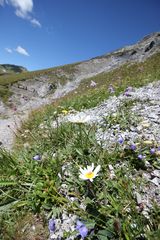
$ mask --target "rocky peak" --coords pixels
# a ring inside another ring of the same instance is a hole
[[[117,58],[118,57],[121,59],[127,58],[127,60],[136,61],[140,61],[144,60],[148,57],[160,51],[160,32],[155,32],[157,33],[152,33],[146,36],[141,40],[136,43],[137,44],[127,46],[123,48],[117,50],[111,53],[103,55],[102,57],[108,57],[112,55],[113,56]]]

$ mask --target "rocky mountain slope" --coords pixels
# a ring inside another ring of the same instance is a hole
[[[82,62],[71,65],[64,66],[47,70],[36,72],[36,77],[34,73],[29,73],[29,75],[18,75],[18,81],[10,82],[8,77],[0,78],[0,85],[2,88],[2,92],[4,93],[3,86],[10,93],[6,103],[5,104],[1,98],[0,103],[0,117],[1,115],[0,124],[0,133],[1,131],[0,141],[6,146],[11,146],[13,139],[11,141],[10,135],[11,131],[13,133],[8,126],[9,125],[14,130],[17,124],[19,126],[21,121],[26,118],[29,112],[41,106],[48,104],[72,91],[76,89],[84,79],[89,79],[90,77],[99,76],[99,74],[114,71],[112,70],[117,69],[126,64],[132,65],[134,63],[139,63],[144,61],[155,54],[160,52],[160,33],[154,33],[147,36],[137,43],[133,45],[122,48],[111,53]],[[9,82],[5,85],[3,84],[7,81]]]
[[[26,74],[26,77],[13,84],[9,85],[9,89],[13,95],[9,98],[9,103],[14,102],[16,108],[22,111],[28,109],[28,105],[32,105],[32,108],[34,108],[38,105],[45,104],[52,101],[53,99],[58,98],[64,95],[70,91],[75,89],[79,85],[82,80],[96,75],[103,72],[107,72],[111,71],[116,68],[118,68],[122,65],[128,63],[130,64],[135,62],[139,62],[143,61],[152,55],[160,51],[160,33],[154,33],[145,37],[140,41],[134,45],[128,46],[108,54],[85,61],[77,64],[73,64],[73,66],[68,72],[67,65],[66,68],[61,67],[50,70],[48,73],[40,73],[37,78],[31,75],[28,79]],[[3,111],[0,107],[0,114]],[[17,68],[22,70],[22,67]]]

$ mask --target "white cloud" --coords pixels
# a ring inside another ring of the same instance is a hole
[[[4,0],[0,0],[0,5],[3,6],[4,6]]]
[[[16,46],[18,47],[14,50],[18,53],[26,56],[29,56],[29,54],[26,49],[25,49],[20,46]]]
[[[41,27],[41,25],[39,21],[35,19],[31,19],[30,21],[34,27],[35,26]]]
[[[7,2],[9,2],[16,10],[16,12],[15,12],[17,16],[24,18],[28,18],[28,13],[29,15],[32,11],[33,7],[33,1],[31,0],[7,0]]]
[[[5,49],[8,53],[12,53],[14,51],[10,48],[5,48]]]
[[[16,16],[20,17],[21,18],[25,19],[31,22],[33,26],[41,27],[41,25],[39,21],[31,16],[33,9],[33,0],[0,0],[0,5],[3,6],[4,6],[4,3],[8,4],[14,7],[15,8],[15,12]]]

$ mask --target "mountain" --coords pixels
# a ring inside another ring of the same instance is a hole
[[[10,64],[0,64],[0,75],[8,74],[15,73],[19,73],[26,72],[27,70],[26,68],[21,66]]]
[[[114,55],[128,58],[128,60],[133,60],[133,59],[137,61],[137,60],[139,61],[143,60],[149,56],[150,56],[156,52],[159,51],[160,47],[160,32],[155,32],[157,33],[153,33],[146,36],[141,40],[137,42],[137,43],[133,45],[127,46],[111,53],[103,55],[103,57],[107,57],[110,55]]]
[[[106,89],[111,85],[119,86],[123,90],[127,84],[133,86],[143,86],[145,83],[153,81],[156,79],[160,79],[160,31],[146,36],[136,44],[119,49],[107,54],[93,58],[89,60],[72,64],[37,71],[29,72],[25,71],[18,74],[6,74],[0,76],[0,112],[1,118],[12,118],[13,112],[24,116],[29,113],[31,108],[33,110],[50,103],[63,99],[67,99],[73,97],[77,99],[81,99],[80,107],[84,108],[88,106],[92,103],[92,106],[96,106],[96,104],[104,99],[107,95]],[[70,105],[75,108],[74,101],[71,100]],[[103,92],[103,96],[99,96],[99,92]],[[13,65],[1,65],[8,67]],[[96,84],[96,88],[90,87]],[[22,67],[15,67],[19,69]]]
[[[75,240],[80,237],[77,232],[89,239],[159,239],[160,175],[160,62],[160,33],[154,33],[145,37],[137,43],[86,61],[38,71],[4,75],[0,77],[0,173],[1,177],[0,184],[2,191],[0,213],[1,233],[2,239],[50,239],[71,239]]]
[[[33,98],[36,96],[39,98],[44,98],[50,96],[54,94],[54,98],[62,96],[78,87],[78,86],[82,80],[96,75],[102,73],[108,72],[120,67],[125,64],[132,64],[138,62],[142,62],[156,53],[160,52],[160,32],[156,32],[144,37],[141,41],[133,45],[125,47],[109,53],[91,59],[86,61],[73,64],[70,64],[63,66],[41,70],[40,71],[26,72],[25,68],[19,66],[9,65],[0,65],[1,74],[15,72],[23,72],[20,74],[12,74],[9,76],[5,74],[5,75],[0,76],[0,87],[4,89],[4,88],[11,92],[13,96],[18,97],[20,102],[20,92],[25,95],[30,96],[28,97]],[[4,97],[1,93],[3,91],[0,91],[0,97]]]

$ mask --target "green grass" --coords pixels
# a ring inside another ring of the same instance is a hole
[[[87,239],[103,239],[102,235],[108,236],[108,239],[137,239],[142,233],[147,240],[149,235],[153,235],[158,237],[158,227],[159,221],[158,206],[155,206],[151,212],[149,219],[145,218],[137,206],[133,191],[136,188],[138,192],[141,192],[140,188],[145,185],[140,176],[136,174],[135,168],[139,171],[143,171],[144,167],[144,161],[140,165],[137,158],[139,151],[146,154],[148,161],[157,161],[149,152],[150,148],[139,145],[138,149],[134,152],[128,149],[127,144],[125,150],[118,145],[116,146],[114,151],[110,153],[97,144],[95,136],[96,126],[91,127],[80,124],[67,123],[55,128],[50,128],[50,121],[47,121],[45,130],[37,128],[36,132],[30,133],[33,139],[32,144],[26,149],[19,150],[14,156],[2,151],[0,159],[1,170],[0,171],[2,179],[0,183],[2,192],[1,199],[1,206],[0,211],[5,212],[7,207],[12,211],[30,211],[34,213],[42,214],[45,212],[48,217],[53,216],[56,218],[61,215],[64,210],[77,215],[77,218],[81,218],[94,227],[95,231],[94,236]],[[99,175],[94,179],[93,183],[79,179],[79,167],[84,167],[92,163],[96,165],[101,164],[101,169]],[[117,168],[114,168],[115,178],[111,179],[108,164],[114,166],[120,163],[124,163]],[[42,161],[35,161],[31,158],[38,153],[42,156]],[[74,203],[68,200],[68,196],[75,196]],[[81,206],[81,204],[86,205],[86,211]],[[67,188],[63,189],[62,184],[66,184]],[[67,166],[65,170],[61,170],[63,166]],[[2,231],[6,231],[10,231],[3,227]],[[5,218],[2,225],[5,226]],[[137,176],[134,181],[133,175]]]
[[[4,86],[0,85],[0,96],[3,100],[4,103],[6,103],[8,99],[12,94],[13,93],[9,90],[8,86]]]
[[[15,147],[14,152],[9,153],[0,148],[0,189],[1,193],[0,198],[0,217],[1,231],[0,236],[2,240],[10,239],[23,240],[29,234],[31,227],[35,222],[35,215],[45,219],[36,234],[31,236],[31,239],[39,239],[39,233],[44,230],[43,240],[47,239],[49,233],[47,229],[48,221],[50,217],[59,218],[64,211],[75,215],[86,223],[94,228],[94,234],[85,239],[96,239],[101,240],[114,239],[121,240],[144,239],[146,240],[159,239],[160,230],[159,229],[159,216],[160,208],[154,203],[148,219],[143,214],[135,199],[134,190],[142,194],[141,189],[145,188],[147,184],[141,177],[142,173],[146,171],[145,160],[146,160],[156,169],[160,169],[159,160],[159,156],[150,154],[150,147],[158,148],[155,142],[149,146],[144,145],[143,141],[138,143],[136,151],[131,151],[127,142],[122,146],[115,142],[115,147],[112,152],[109,152],[96,142],[96,125],[90,126],[84,124],[68,123],[58,124],[58,117],[62,115],[62,110],[65,109],[69,111],[80,110],[96,106],[106,99],[113,95],[108,92],[109,84],[113,85],[117,96],[125,90],[127,86],[140,87],[150,82],[155,81],[160,79],[160,54],[157,54],[144,62],[130,65],[125,65],[111,72],[100,74],[92,78],[83,81],[77,89],[71,93],[51,105],[33,112],[28,121],[24,123],[19,133]],[[137,117],[130,115],[130,109],[135,102],[132,101],[125,103],[120,108],[117,116],[107,116],[103,127],[104,131],[108,123],[111,127],[118,123],[124,130],[131,124],[137,124]],[[83,168],[93,163],[101,166],[101,170],[93,183],[79,179],[79,170],[80,166]],[[115,177],[111,179],[108,165],[111,164],[114,168]],[[38,161],[32,160],[36,153],[40,155],[42,160]],[[141,161],[137,158],[139,153],[146,155],[146,158]],[[90,87],[91,80],[94,80],[98,85],[94,88]],[[52,128],[53,121],[57,122],[56,128]],[[68,197],[75,197],[75,201],[71,202]],[[86,206],[85,211],[82,207],[82,204]],[[64,189],[62,184],[68,186]],[[67,70],[72,72],[72,68]],[[71,233],[65,233],[66,236]],[[27,231],[24,230],[26,226]]]

